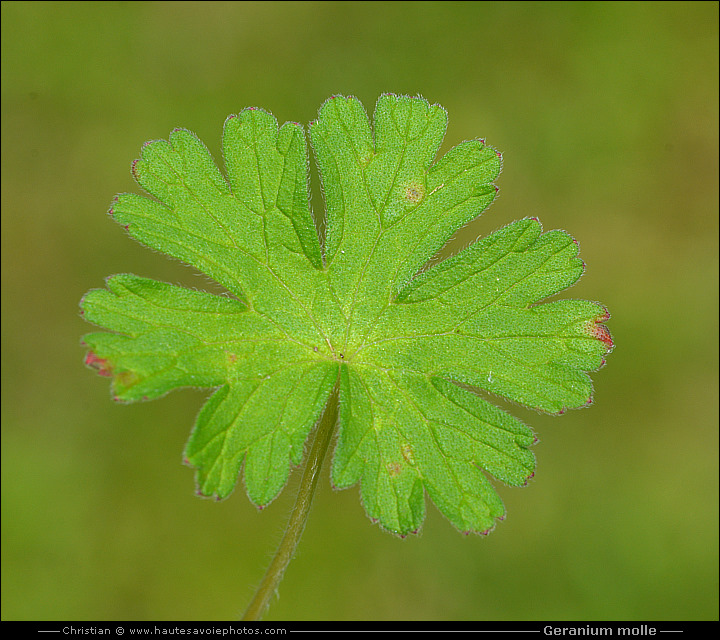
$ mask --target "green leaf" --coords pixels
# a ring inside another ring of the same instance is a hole
[[[534,473],[533,434],[528,427],[484,398],[485,392],[552,414],[590,404],[592,389],[588,373],[601,367],[613,344],[604,322],[610,316],[602,305],[577,299],[538,303],[575,283],[584,270],[575,241],[563,231],[544,232],[533,217],[516,221],[441,262],[430,261],[459,228],[483,212],[494,200],[502,156],[481,140],[466,141],[436,160],[447,124],[446,111],[419,98],[383,94],[378,100],[372,127],[359,100],[336,95],[325,102],[309,131],[326,198],[325,238],[321,246],[308,203],[307,149],[302,126],[292,122],[279,127],[271,113],[250,108],[226,120],[223,147],[227,178],[219,171],[204,145],[190,132],[177,128],[167,141],[148,142],[132,169],[138,183],[151,197],[125,193],[116,198],[109,213],[138,241],[192,265],[227,288],[232,297],[217,296],[127,274],[109,277],[106,289],[89,291],[81,303],[85,319],[109,331],[88,334],[86,363],[112,379],[114,398],[126,402],[157,397],[181,386],[217,388],[200,413],[185,451],[186,462],[196,468],[199,494],[224,498],[231,493],[242,470],[249,499],[261,507],[273,500],[287,481],[290,466],[301,464],[305,440],[322,413],[335,385],[339,385],[339,418],[331,478],[337,488],[360,484],[364,508],[383,528],[401,535],[417,531],[423,523],[427,495],[459,531],[487,533],[506,511],[487,475],[513,486],[523,486]]]

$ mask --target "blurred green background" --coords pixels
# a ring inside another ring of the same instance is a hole
[[[218,160],[223,119],[247,106],[262,106],[284,121],[309,122],[329,94],[354,94],[371,111],[380,92],[419,94],[449,110],[450,123],[442,153],[464,139],[483,136],[505,156],[499,201],[466,233],[466,240],[526,216],[539,216],[546,229],[565,228],[578,239],[588,272],[568,296],[602,301],[612,312],[611,328],[617,347],[595,379],[596,405],[556,418],[512,408],[539,433],[538,472],[528,489],[499,488],[510,514],[488,538],[459,535],[431,505],[422,535],[402,540],[382,532],[364,516],[356,489],[334,493],[323,480],[305,536],[266,619],[663,620],[718,619],[718,393],[717,362],[718,104],[718,4],[714,2],[380,2],[2,2],[2,617],[6,619],[234,619],[244,609],[281,535],[297,476],[279,499],[260,514],[240,490],[222,504],[195,498],[192,472],[180,463],[183,446],[206,392],[186,390],[151,403],[123,407],[110,401],[107,381],[83,367],[80,336],[92,328],[78,317],[78,300],[111,273],[126,272],[217,291],[204,277],[135,243],[105,214],[115,193],[136,190],[128,168],[145,140],[166,137],[176,125],[195,130]]]

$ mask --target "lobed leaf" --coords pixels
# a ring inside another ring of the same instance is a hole
[[[290,466],[301,462],[305,440],[338,383],[339,417],[331,478],[337,488],[360,484],[365,511],[386,529],[404,536],[423,526],[426,494],[459,531],[487,533],[506,511],[487,474],[507,484],[521,487],[535,471],[532,430],[479,395],[485,391],[551,414],[590,403],[592,390],[588,373],[600,367],[613,344],[604,322],[610,316],[602,305],[581,300],[542,301],[572,285],[584,272],[575,241],[563,231],[543,232],[537,219],[519,220],[478,241],[452,258],[423,267],[457,230],[493,203],[502,156],[481,140],[466,141],[436,160],[448,121],[445,110],[422,99],[383,94],[376,105],[373,126],[357,98],[334,96],[324,103],[309,129],[326,199],[325,237],[322,246],[308,205],[307,154],[302,126],[292,122],[279,127],[271,113],[251,108],[227,119],[222,144],[227,178],[218,170],[204,145],[190,132],[177,128],[166,141],[147,143],[132,170],[148,197],[124,193],[114,201],[110,214],[139,241],[192,265],[227,288],[235,297],[217,296],[127,274],[109,277],[106,289],[88,292],[81,304],[86,319],[109,331],[88,334],[86,363],[112,379],[115,398],[124,401],[154,398],[180,386],[216,388],[198,417],[185,451],[186,462],[197,469],[198,492],[221,499],[231,494],[241,472],[251,501],[266,506],[286,484]]]

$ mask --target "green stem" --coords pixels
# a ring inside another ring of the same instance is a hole
[[[260,620],[276,591],[286,569],[294,554],[305,527],[324,459],[333,435],[338,413],[338,384],[335,385],[317,429],[313,444],[305,465],[294,508],[291,513],[284,536],[253,598],[242,617],[244,621]]]

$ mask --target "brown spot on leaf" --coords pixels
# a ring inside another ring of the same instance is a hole
[[[421,202],[425,195],[425,186],[422,184],[417,182],[413,182],[405,186],[404,192],[404,196],[406,200],[410,203],[415,204]]]
[[[401,452],[404,458],[408,464],[413,465],[415,462],[413,449],[411,445],[407,443],[401,447]]]
[[[140,376],[136,373],[132,371],[122,371],[117,374],[115,382],[117,386],[122,388],[127,389],[132,386],[137,384],[141,380]]]
[[[402,470],[402,465],[398,462],[391,462],[387,464],[387,470],[390,477],[394,477],[400,474]]]

